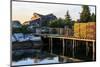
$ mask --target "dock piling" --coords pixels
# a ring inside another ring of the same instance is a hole
[[[72,43],[73,43],[73,58],[74,56],[74,39]]]
[[[93,40],[93,55],[92,59],[95,60],[95,42]]]
[[[65,42],[63,38],[63,55],[64,57],[65,47]]]

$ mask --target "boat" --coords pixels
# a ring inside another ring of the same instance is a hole
[[[31,34],[27,34],[19,33],[14,33],[12,36],[12,42],[18,41],[16,42],[18,42],[31,41],[40,41],[41,39],[41,37],[39,36],[35,36]]]

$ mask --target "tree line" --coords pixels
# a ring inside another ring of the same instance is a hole
[[[53,27],[61,27],[68,26],[70,29],[71,27],[74,23],[75,21],[72,21],[71,17],[70,16],[69,11],[67,11],[65,17],[65,19],[59,18],[55,20],[50,21],[48,25],[48,26]],[[83,5],[82,8],[82,12],[80,14],[80,20],[79,18],[76,22],[81,22],[79,23],[83,22],[81,23],[85,22],[83,23],[90,22],[96,22],[96,14],[94,13],[90,13],[90,11],[89,6],[85,5]]]

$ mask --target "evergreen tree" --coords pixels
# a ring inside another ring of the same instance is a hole
[[[68,10],[65,16],[65,21],[66,25],[70,25],[71,21],[70,14],[69,16],[69,12]]]
[[[93,12],[91,16],[91,21],[94,22],[96,22],[96,16]]]
[[[65,24],[63,19],[61,18],[54,20],[49,22],[49,26],[52,27],[63,28]]]
[[[83,5],[82,7],[83,9],[80,15],[80,21],[83,22],[87,22],[91,21],[91,16],[89,8],[87,5]]]

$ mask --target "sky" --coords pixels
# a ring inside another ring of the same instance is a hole
[[[80,5],[68,5],[58,4],[54,4],[40,3],[36,3],[22,2],[17,2],[13,1],[12,4],[12,20],[18,20],[22,23],[26,22],[24,21],[29,21],[31,18],[33,14],[34,13],[38,13],[44,15],[52,13],[58,18],[65,18],[66,13],[68,10],[71,17],[72,20],[76,20],[80,18],[80,14],[82,10],[82,6]],[[95,13],[95,7],[93,6],[89,6],[90,10],[91,13]]]

